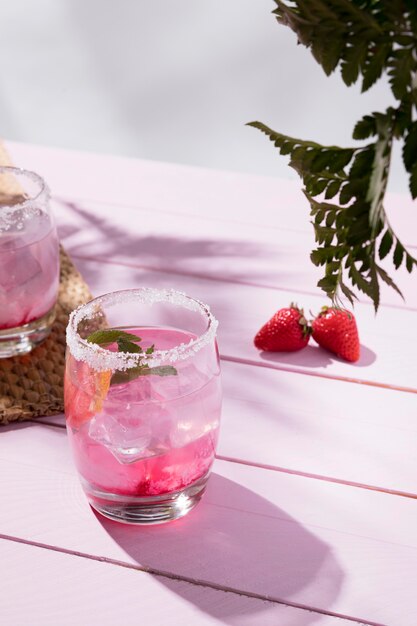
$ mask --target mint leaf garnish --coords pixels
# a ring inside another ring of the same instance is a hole
[[[148,368],[144,370],[141,374],[142,375],[150,375],[165,376],[178,375],[177,369],[172,366],[157,366],[159,367]]]
[[[107,345],[113,343],[117,343],[119,352],[139,354],[144,352],[147,356],[153,354],[155,350],[154,343],[143,352],[143,348],[135,343],[141,341],[140,337],[122,330],[114,329],[107,329],[105,330],[99,330],[94,332],[87,337],[88,342],[100,345]],[[125,371],[116,370],[111,377],[110,385],[125,384],[141,376],[148,376],[152,375],[159,376],[167,376],[178,375],[177,370],[172,366],[164,366],[150,367],[147,363],[143,363],[139,360],[138,365]]]
[[[131,368],[125,371],[116,370],[113,374],[110,381],[110,385],[126,384],[139,377],[143,368],[142,366],[136,366],[138,367]]]
[[[91,343],[100,344],[98,345],[114,343],[119,340],[130,342],[138,342],[142,340],[139,336],[126,332],[122,330],[114,329],[107,329],[105,330],[99,330],[94,332],[87,337],[87,341]]]
[[[143,352],[142,348],[135,343],[126,340],[122,338],[121,338],[117,340],[117,343],[119,351],[119,352],[138,353]]]
[[[110,385],[125,384],[141,376],[148,376],[152,375],[161,376],[167,376],[178,375],[177,370],[172,366],[160,366],[152,368],[146,365],[143,365],[123,371],[115,371],[111,378]]]

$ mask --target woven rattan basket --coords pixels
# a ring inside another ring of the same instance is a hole
[[[91,299],[91,295],[81,275],[75,268],[67,254],[61,246],[60,252],[61,272],[59,294],[54,325],[48,338],[28,355],[0,360],[0,425],[13,421],[29,419],[34,417],[54,415],[63,411],[63,388],[65,345],[65,331],[68,320],[69,313],[80,304]],[[10,188],[5,189],[5,185],[13,185],[13,181],[2,177],[0,181],[0,206],[2,196],[6,191],[10,193]],[[1,143],[0,146],[0,165],[11,165],[9,157]]]

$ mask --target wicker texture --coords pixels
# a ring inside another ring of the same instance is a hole
[[[90,299],[91,295],[85,282],[62,247],[60,251],[61,270],[60,275],[60,284],[55,322],[48,338],[39,346],[27,355],[0,360],[0,424],[42,416],[50,416],[63,411],[63,389],[65,346],[65,332],[69,314],[78,305]],[[0,202],[2,193],[16,191],[10,187],[16,182],[8,177],[2,176],[0,182]],[[0,165],[10,165],[10,160],[3,146],[0,143]],[[19,194],[18,188],[15,195]]]

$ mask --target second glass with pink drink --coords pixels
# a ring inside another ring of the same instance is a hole
[[[49,190],[43,179],[36,173],[12,167],[0,167],[0,359],[26,353],[45,339],[49,333],[54,320],[59,278],[59,247],[55,225],[49,209]]]
[[[206,305],[177,291],[143,288],[106,294],[77,309],[71,316],[67,332],[67,358],[65,380],[65,410],[70,444],[83,487],[91,505],[102,514],[116,520],[133,523],[157,523],[181,517],[195,506],[203,494],[214,458],[218,436],[221,405],[220,369],[216,338],[217,322]]]

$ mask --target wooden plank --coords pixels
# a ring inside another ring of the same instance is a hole
[[[362,341],[362,356],[358,364],[344,362],[315,346],[313,341],[306,349],[296,353],[261,353],[253,347],[253,337],[264,321],[270,317],[277,308],[291,301],[293,294],[283,292],[278,299],[275,291],[262,288],[256,289],[242,285],[234,285],[188,276],[186,277],[143,269],[80,259],[73,259],[95,294],[105,293],[115,288],[124,289],[140,286],[157,286],[180,289],[208,303],[220,321],[219,340],[221,354],[226,358],[269,368],[294,371],[314,376],[327,377],[386,386],[391,386],[416,392],[417,366],[415,355],[414,342],[410,340],[410,330],[414,323],[415,311],[382,308],[376,318],[370,306],[357,305],[355,312]],[[304,296],[305,310],[318,310],[322,300],[312,296]]]
[[[53,203],[54,213],[57,218],[61,240],[72,255],[102,260],[106,263],[110,260],[136,266],[188,275],[201,276],[234,283],[265,287],[278,291],[287,291],[300,300],[307,293],[325,298],[316,285],[322,274],[322,269],[314,266],[310,260],[310,252],[315,246],[313,228],[306,232],[287,229],[271,229],[267,223],[257,226],[237,223],[230,226],[219,220],[209,220],[205,217],[165,213],[162,220],[160,212],[111,206],[104,204],[75,202],[59,200]],[[382,303],[402,308],[406,306],[417,309],[417,293],[415,276],[408,273],[404,266],[396,274],[396,282],[407,298],[405,303],[398,294],[383,283],[381,290]],[[362,298],[370,307],[370,300]],[[388,263],[386,267],[388,272],[392,269]]]
[[[214,584],[276,600],[322,609],[368,622],[390,625],[415,626],[417,614],[417,600],[414,589],[414,581],[417,574],[417,504],[416,500],[298,477],[232,463],[217,461],[206,495],[201,504],[186,518],[162,527],[136,528],[107,521],[93,514],[87,504],[73,470],[64,431],[55,428],[52,445],[51,430],[42,426],[33,425],[25,429],[10,431],[0,438],[0,477],[4,506],[0,512],[0,533],[49,545],[173,573],[203,583]]]
[[[219,455],[247,462],[339,480],[417,494],[417,477],[410,470],[410,463],[414,456],[417,433],[417,399],[416,395],[305,376],[301,381],[291,373],[263,369],[261,376],[255,367],[223,362],[222,367],[224,397],[222,427],[218,451]]]
[[[274,626],[278,623],[283,626],[353,626],[354,622],[250,597],[155,575],[78,555],[54,551],[12,541],[0,540],[0,556],[3,568],[7,573],[2,582],[2,592],[0,596],[0,620],[2,624],[17,626],[73,626],[77,624],[87,624],[91,626],[113,626],[117,624],[143,624],[179,626],[186,624],[197,624],[201,626],[213,626],[220,623],[247,626]]]
[[[216,218],[249,223],[254,225],[265,222],[271,227],[293,228],[304,231],[310,231],[308,204],[300,190],[300,184],[295,181],[159,162],[102,155],[37,146],[14,142],[6,142],[15,162],[20,166],[36,170],[46,178],[55,196],[109,203],[117,210],[123,205],[193,215],[197,214]],[[391,222],[401,240],[410,245],[417,245],[417,216],[414,205],[405,188],[404,195],[389,194],[385,205]]]

